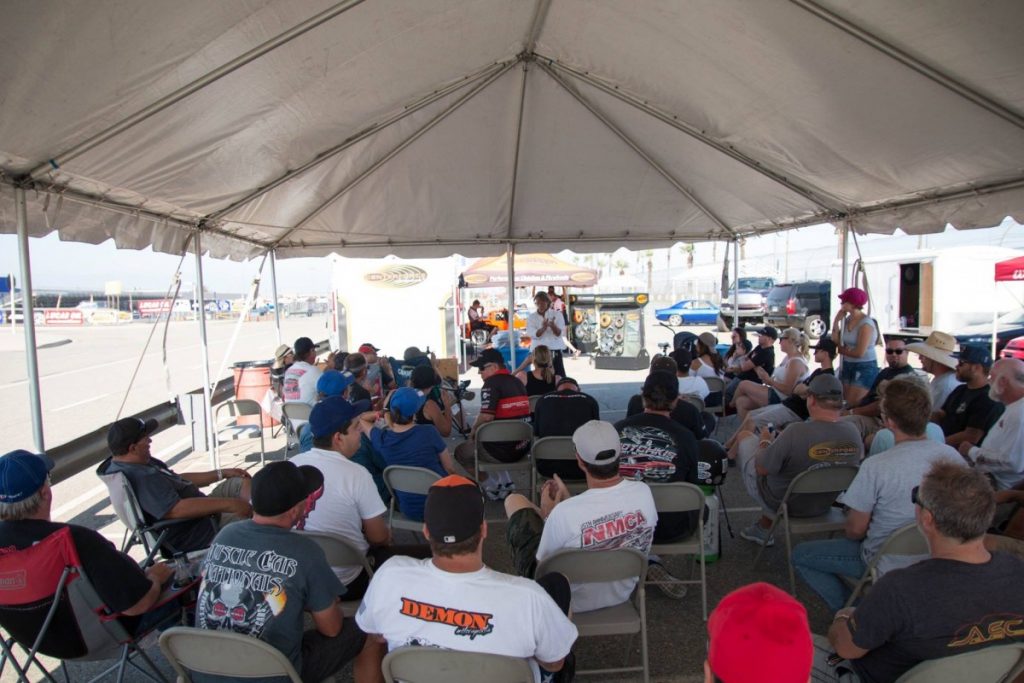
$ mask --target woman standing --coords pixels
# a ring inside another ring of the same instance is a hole
[[[797,384],[810,374],[807,362],[809,347],[808,338],[804,333],[794,328],[787,328],[779,338],[780,349],[785,355],[783,361],[776,367],[770,377],[764,369],[759,367],[755,369],[762,383],[745,380],[738,386],[734,399],[734,404],[741,423],[750,411],[764,406],[782,403],[793,391]]]
[[[858,288],[848,288],[839,295],[841,305],[833,320],[831,336],[836,345],[841,359],[840,378],[844,388],[844,398],[848,406],[857,405],[869,391],[879,372],[875,347],[879,334],[876,324],[863,310],[868,300],[867,292]]]

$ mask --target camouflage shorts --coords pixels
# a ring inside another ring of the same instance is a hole
[[[518,511],[511,516],[508,523],[506,532],[507,540],[512,550],[514,567],[517,574],[529,578],[533,577],[536,567],[536,554],[544,527],[544,521],[535,509],[527,508]]]

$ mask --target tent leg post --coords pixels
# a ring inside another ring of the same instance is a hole
[[[276,250],[272,249],[270,252],[270,268],[272,296],[274,304],[274,313],[277,343],[279,347],[282,343],[281,322],[277,283],[276,272]]]
[[[845,220],[840,229],[841,241],[840,245],[841,257],[841,284],[843,291],[851,286],[849,278],[849,221]]]
[[[25,351],[31,414],[32,418],[34,442],[37,452],[44,452],[44,439],[41,406],[39,374],[35,328],[31,271],[27,225],[27,214],[25,192],[23,187],[15,187],[17,231],[23,298],[23,323],[25,339]],[[12,312],[11,325],[14,330],[13,304],[14,292],[12,286]]]
[[[739,320],[738,293],[739,289],[738,283],[739,275],[739,239],[734,239],[732,243],[733,249],[733,307],[734,317],[732,327],[737,328],[742,326]]]
[[[205,313],[205,304],[202,259],[201,232],[196,232],[194,241],[196,268],[197,302],[197,316],[200,330],[204,405],[204,411],[206,427],[206,436],[210,458],[211,467],[216,470],[219,466],[214,437],[214,426],[212,422],[212,408],[211,383],[209,367],[209,352]]]
[[[509,343],[510,347],[510,371],[514,371],[517,366],[516,352],[518,343],[516,338],[515,327],[515,303],[514,264],[515,246],[509,241],[506,246],[506,256],[508,279],[507,289],[508,299],[508,314],[507,318]]]

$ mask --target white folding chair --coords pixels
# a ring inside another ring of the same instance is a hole
[[[611,550],[596,550],[568,549],[559,551],[539,563],[534,576],[541,577],[551,572],[561,573],[573,584],[608,582],[636,578],[637,585],[632,598],[618,605],[585,612],[577,612],[572,615],[572,621],[577,627],[580,636],[634,635],[640,633],[642,666],[585,670],[577,669],[577,674],[600,674],[642,671],[644,683],[648,683],[649,677],[645,590],[645,581],[648,562],[646,555],[634,549],[620,548]]]
[[[922,662],[898,678],[895,683],[962,683],[966,681],[990,681],[994,683],[1013,683],[1024,671],[1024,643],[1017,643],[991,646],[965,653]]]
[[[384,482],[391,495],[388,512],[389,516],[389,524],[392,529],[402,529],[412,531],[418,534],[422,533],[423,521],[411,519],[396,509],[397,503],[396,491],[427,496],[430,486],[441,478],[436,472],[425,468],[397,465],[393,465],[385,468],[383,475]]]
[[[726,384],[722,378],[716,377],[705,377],[705,381],[709,389],[709,394],[713,394],[717,392],[721,394],[723,398],[718,405],[703,408],[714,415],[720,417],[724,415],[724,392]]]
[[[265,463],[265,443],[262,423],[263,413],[261,406],[257,401],[250,399],[232,399],[219,404],[214,411],[215,437],[214,441],[215,449],[219,450],[219,446],[222,442],[258,437],[260,441],[260,460],[261,468]],[[257,424],[243,425],[239,424],[239,417],[257,416],[258,420]],[[220,416],[225,410],[233,419],[230,425],[220,426]],[[229,433],[227,439],[220,438],[225,432]]]
[[[542,395],[533,395],[529,397],[529,405],[531,416],[535,411],[536,405]]]
[[[280,677],[288,678],[293,683],[304,683],[285,654],[272,645],[253,637],[225,630],[211,630],[187,627],[175,627],[162,632],[159,641],[160,649],[176,673],[178,683],[192,683],[191,673],[221,676],[238,679]]]
[[[651,554],[662,555],[696,555],[700,566],[700,580],[677,580],[672,583],[693,584],[700,584],[702,595],[702,612],[704,620],[707,621],[707,596],[706,565],[703,546],[705,497],[703,491],[696,485],[684,482],[670,482],[649,484],[660,519],[664,513],[685,513],[694,511],[698,512],[698,528],[686,538],[651,545]],[[663,583],[648,579],[646,583],[656,585]],[[711,524],[717,520],[709,520]]]
[[[539,473],[538,466],[545,461],[552,462],[571,462],[575,467],[576,459],[576,450],[571,436],[551,436],[539,438],[533,442],[531,453],[534,465],[533,474],[533,491],[539,500],[541,485],[548,479]],[[573,496],[586,490],[586,479],[572,480],[562,479],[568,489]]]
[[[769,530],[769,537],[773,537],[777,527],[782,523],[786,544],[787,559],[791,593],[795,595],[796,587],[795,575],[792,560],[792,535],[842,531],[845,527],[845,516],[840,508],[830,507],[825,514],[814,517],[792,517],[789,512],[789,507],[795,498],[812,496],[823,497],[830,497],[833,503],[838,496],[849,487],[858,470],[857,465],[839,464],[805,471],[796,476],[790,484],[776,513],[773,517],[772,524]],[[752,567],[756,567],[766,546],[762,546],[758,552]]]
[[[387,683],[398,681],[405,683],[452,683],[456,681],[484,681],[488,683],[533,683],[534,675],[528,662],[524,659],[492,654],[460,651],[420,646],[405,646],[389,652],[382,661],[382,672]]]
[[[529,442],[532,447],[533,433],[531,425],[518,419],[489,421],[477,427],[475,436],[474,475],[476,480],[480,482],[480,471],[523,471],[527,473],[530,485],[529,499],[533,499],[534,485],[534,467],[529,447],[521,460],[508,463],[498,462],[487,453],[485,444],[495,442]]]
[[[703,400],[699,397],[695,395],[691,394],[683,394],[679,396],[679,400],[689,403],[698,409],[699,413],[705,410],[705,405]]]
[[[311,413],[312,407],[307,403],[299,401],[288,401],[283,404],[282,409],[283,421],[285,425],[287,438],[286,451],[298,446],[299,442],[299,437],[298,430],[300,426],[308,421]]]
[[[891,560],[900,557],[907,559],[928,555],[930,551],[926,540],[915,522],[904,526],[891,533],[870,562],[861,578],[856,582],[850,597],[846,603],[847,608],[853,606],[862,593],[867,590],[868,586],[878,581],[884,568],[879,566],[887,559]]]
[[[312,539],[323,550],[329,565],[333,568],[359,568],[366,572],[368,577],[372,578],[373,570],[366,555],[349,540],[337,534],[319,531],[303,531],[297,532]],[[352,601],[342,601],[343,612],[347,615],[353,615],[361,603],[361,599]]]

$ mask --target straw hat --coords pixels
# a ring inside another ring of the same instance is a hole
[[[281,344],[275,351],[275,357],[273,367],[276,368],[283,368],[285,356],[292,353],[292,349],[286,344]]]
[[[924,342],[918,342],[907,345],[907,350],[919,354],[953,369],[957,368],[958,360],[952,355],[956,347],[956,341],[954,337],[944,332],[935,331],[930,334]]]

